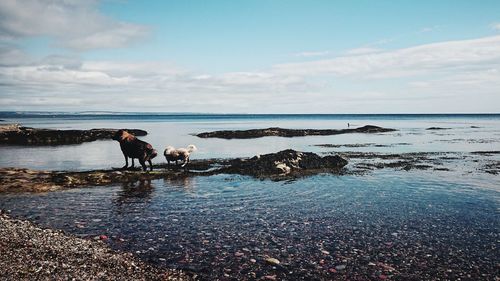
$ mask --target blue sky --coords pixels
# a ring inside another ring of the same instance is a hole
[[[279,1],[275,0],[235,1],[15,1],[7,0],[0,3],[0,106],[5,110],[59,110],[72,111],[95,110],[177,112],[300,113],[363,113],[500,112],[500,1]]]

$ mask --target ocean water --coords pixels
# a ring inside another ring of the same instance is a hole
[[[339,148],[334,151],[418,152],[423,151],[444,151],[463,152],[483,150],[498,150],[500,145],[500,115],[33,115],[4,114],[0,116],[4,123],[19,123],[29,127],[63,129],[120,128],[135,128],[147,130],[149,134],[140,138],[150,143],[159,151],[159,156],[153,162],[165,162],[162,153],[166,146],[185,147],[190,144],[195,144],[199,150],[192,155],[192,159],[240,157],[250,157],[255,155],[275,152],[289,148],[320,153],[333,150],[314,146],[318,144],[356,144],[360,143],[393,144],[406,143],[390,147],[379,147]],[[117,142],[110,140],[104,140],[75,145],[35,147],[0,146],[0,167],[23,167],[35,169],[60,170],[80,170],[97,169],[123,166],[124,160]],[[318,136],[289,138],[271,137],[244,140],[202,139],[192,134],[217,130],[238,130],[273,127],[293,128],[342,129],[347,128],[347,123],[354,127],[368,124],[397,129],[396,132],[380,134],[347,134],[331,136]],[[426,131],[427,127],[444,127],[452,130]]]
[[[46,227],[61,229],[71,234],[91,239],[103,235],[110,237],[106,241],[112,248],[132,252],[144,260],[162,267],[180,268],[195,272],[204,280],[254,280],[273,276],[278,280],[381,280],[386,278],[400,280],[495,280],[498,276],[500,228],[500,176],[481,172],[386,169],[359,175],[336,175],[324,174],[287,181],[256,180],[250,177],[235,175],[200,176],[75,189],[41,194],[0,194],[0,209],[9,210],[13,216],[28,219]],[[166,145],[183,146],[193,143],[199,148],[192,158],[218,158],[251,156],[289,148],[320,153],[341,151],[406,152],[426,152],[439,151],[467,153],[473,151],[500,150],[500,115],[474,115],[400,116],[396,115],[338,116],[147,116],[62,116],[37,118],[0,117],[8,122],[19,122],[26,126],[75,129],[104,128],[138,128],[147,130],[150,134],[142,138],[161,151]],[[79,145],[43,147],[0,147],[0,165],[53,170],[81,170],[123,166],[123,160],[118,144],[113,141],[98,141]],[[356,126],[369,124],[393,128],[399,131],[380,134],[349,134],[333,136],[283,138],[273,137],[245,140],[201,139],[191,135],[202,131],[275,127],[294,128],[347,128],[347,122]],[[313,146],[319,144],[359,144],[363,143],[390,144],[388,147],[350,147],[328,148]],[[279,259],[280,265],[266,263],[268,257]],[[451,130],[428,131],[427,127],[445,127]],[[159,156],[154,162],[165,162]]]

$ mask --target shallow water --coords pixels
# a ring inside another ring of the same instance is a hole
[[[13,215],[32,220],[44,226],[65,230],[70,233],[86,237],[105,235],[111,237],[108,241],[114,248],[135,252],[141,257],[159,265],[193,270],[205,278],[257,278],[267,275],[290,279],[328,279],[343,275],[364,278],[382,275],[380,268],[367,266],[369,262],[387,264],[398,269],[400,276],[415,274],[422,276],[481,276],[475,268],[491,277],[495,275],[499,252],[497,243],[499,238],[500,180],[486,176],[473,178],[474,185],[468,178],[443,179],[443,174],[436,173],[391,171],[362,176],[344,176],[320,175],[289,182],[258,181],[247,177],[228,175],[187,178],[173,181],[164,180],[96,188],[84,188],[44,194],[13,194],[0,196],[0,208],[12,210]],[[267,256],[281,260],[282,266],[274,268],[264,261]],[[343,265],[347,268],[334,273],[331,269]],[[452,269],[454,275],[446,275],[447,269]],[[432,273],[430,264],[437,272]]]
[[[131,251],[148,261],[163,266],[189,269],[199,274],[206,280],[227,280],[256,279],[269,275],[288,280],[381,279],[392,275],[396,278],[419,280],[444,279],[494,280],[498,273],[500,226],[500,176],[483,173],[467,173],[455,168],[452,172],[385,170],[372,172],[362,175],[320,175],[289,181],[276,182],[235,175],[222,175],[133,183],[103,187],[90,187],[40,194],[0,194],[0,209],[10,210],[15,217],[26,218],[47,227],[60,229],[84,237],[109,236],[106,242],[116,249]],[[289,148],[320,153],[338,151],[408,152],[500,150],[500,115],[488,116],[406,117],[396,116],[270,117],[248,118],[223,117],[219,118],[182,117],[62,118],[2,118],[9,122],[19,122],[27,126],[63,129],[116,128],[138,128],[147,130],[150,134],[142,138],[161,151],[166,145],[183,146],[193,143],[199,148],[192,158],[217,158],[251,156]],[[82,170],[123,166],[123,160],[118,144],[112,141],[98,141],[79,145],[42,147],[22,147],[0,146],[0,167],[8,166],[55,170]],[[270,137],[246,140],[200,139],[190,134],[213,130],[262,128],[276,126],[287,128],[345,128],[347,122],[359,126],[369,124],[398,129],[398,132],[379,134],[349,134],[332,136],[287,138]],[[372,146],[328,148],[313,146],[319,144],[360,144],[364,143],[387,144],[385,148]],[[273,266],[264,260],[269,257],[278,258],[282,264]],[[432,126],[452,128],[450,130],[430,131],[424,129]],[[472,162],[458,162],[454,165],[468,165]],[[154,162],[165,162],[160,156]]]

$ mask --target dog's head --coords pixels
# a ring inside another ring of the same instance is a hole
[[[128,137],[132,135],[128,133],[128,132],[122,129],[116,132],[112,138],[112,139],[120,142],[120,141],[124,140]]]
[[[195,145],[191,144],[186,147],[188,148],[186,148],[189,153],[196,151],[197,151],[197,147]]]

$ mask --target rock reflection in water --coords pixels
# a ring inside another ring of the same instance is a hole
[[[168,178],[164,179],[164,185],[167,187],[172,187],[176,188],[181,189],[187,192],[193,192],[195,188],[196,184],[196,179],[195,177],[185,176],[181,176],[177,178]]]
[[[147,179],[142,179],[134,182],[128,182],[122,183],[122,190],[118,192],[115,202],[118,205],[126,204],[130,201],[136,201],[136,198],[144,199],[144,201],[149,201],[151,198],[155,187],[151,184],[151,180]]]

